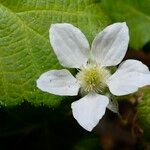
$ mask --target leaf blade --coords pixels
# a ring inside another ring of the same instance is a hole
[[[50,45],[48,35],[48,31],[51,23],[62,22],[67,22],[71,23],[80,28],[85,34],[91,42],[96,33],[104,27],[108,23],[106,14],[105,16],[101,9],[100,13],[92,13],[90,9],[93,8],[100,10],[95,0],[89,1],[90,0],[81,1],[83,0],[75,1],[71,2],[67,0],[59,1],[47,0],[41,0],[35,1],[27,0],[23,1],[19,0],[0,0],[0,89],[1,93],[0,100],[2,105],[11,106],[21,104],[25,99],[35,105],[41,105],[43,104],[52,107],[59,105],[66,97],[57,96],[39,91],[36,87],[36,81],[41,74],[46,71],[53,69],[58,69],[62,68],[59,63]],[[61,7],[61,11],[57,11],[60,9]]]

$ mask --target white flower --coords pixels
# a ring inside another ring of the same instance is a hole
[[[141,87],[150,84],[150,72],[147,66],[145,66],[142,62],[135,60],[130,59],[125,61],[120,64],[116,72],[112,74],[108,68],[109,66],[115,66],[119,64],[125,55],[128,46],[129,38],[128,28],[126,23],[116,23],[111,25],[107,27],[101,32],[96,36],[92,44],[91,49],[87,40],[83,33],[77,28],[70,24],[64,23],[59,24],[52,24],[49,32],[50,36],[50,41],[56,55],[61,65],[65,67],[72,68],[77,68],[78,72],[75,78],[67,69],[57,70],[51,70],[47,72],[43,73],[37,81],[37,87],[43,91],[58,95],[70,95],[68,96],[78,95],[79,89],[84,97],[77,101],[73,102],[71,106],[74,117],[82,127],[89,131],[90,131],[97,125],[99,121],[103,116],[106,110],[106,107],[113,111],[117,111],[113,107],[112,103],[106,95],[106,91],[110,91],[114,95],[118,96],[125,95],[135,92]]]

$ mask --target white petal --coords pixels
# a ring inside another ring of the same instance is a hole
[[[70,24],[65,23],[62,23],[58,24],[52,24],[49,32],[50,36],[50,41],[55,53],[57,56],[59,60],[60,64],[66,67],[73,68],[79,68],[87,63],[88,58],[90,50],[88,41],[87,40],[83,33],[77,28]]]
[[[43,91],[51,93],[57,95],[71,95],[69,96],[77,95],[80,87],[78,81],[77,83],[77,79],[74,77],[72,75],[68,70],[64,69],[60,70],[53,70],[46,72],[41,75],[37,81],[37,87]]]
[[[106,106],[108,105],[109,101],[107,97],[105,96],[94,93],[89,93],[89,94],[77,101],[73,102],[71,106],[72,108],[73,115],[74,117],[81,126],[85,129],[89,131],[90,131],[97,125],[99,121],[103,116],[104,115],[106,110]]]
[[[92,44],[92,50],[93,60],[94,58],[96,62],[101,64],[103,66],[114,66],[120,63],[123,58],[124,57],[127,50],[129,39],[128,27],[127,27],[126,23],[116,23],[107,27],[101,32],[97,35]]]
[[[112,94],[117,95],[125,95],[136,92],[138,89],[139,88],[148,85],[150,85],[150,72],[147,66],[142,63],[142,62],[135,60],[126,60],[121,64],[116,72],[108,79],[107,84],[108,85],[110,90]]]

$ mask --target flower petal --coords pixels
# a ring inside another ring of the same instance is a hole
[[[74,77],[72,75],[68,70],[64,69],[60,70],[53,70],[46,72],[41,75],[37,81],[37,87],[43,91],[51,93],[57,95],[71,95],[69,96],[77,95],[80,87],[78,81],[77,83],[77,79]]]
[[[90,131],[97,125],[99,121],[103,116],[105,114],[106,108],[109,102],[109,99],[105,96],[94,93],[89,93],[89,94],[77,101],[73,102],[71,106],[72,108],[73,115],[74,117],[81,126],[85,129],[89,131]]]
[[[82,32],[77,28],[70,24],[65,23],[62,23],[58,24],[52,24],[49,32],[50,36],[50,41],[55,53],[57,56],[59,60],[60,64],[66,67],[73,68],[79,68],[87,63],[88,58],[90,50],[89,44],[86,38]]]
[[[127,50],[129,39],[128,27],[127,27],[126,23],[116,23],[107,27],[101,32],[97,35],[92,44],[92,55],[94,60],[98,63],[99,63],[103,66],[114,66],[119,64],[125,55],[125,54]]]
[[[135,60],[126,60],[121,64],[116,72],[108,79],[107,84],[108,85],[110,90],[112,94],[120,96],[121,95],[125,95],[136,92],[138,89],[139,88],[148,85],[150,85],[150,72],[147,66],[142,63],[142,62]]]

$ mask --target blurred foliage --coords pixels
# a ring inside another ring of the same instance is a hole
[[[150,87],[146,87],[148,88],[144,88],[139,92],[143,92],[143,96],[138,106],[137,107],[138,112],[137,116],[138,116],[140,122],[143,129],[144,135],[146,139],[146,140],[150,142]]]
[[[83,136],[83,140],[82,138],[78,143],[77,142],[73,149],[74,150],[101,150],[102,148],[100,146],[98,138],[97,139],[94,135],[93,137],[89,136],[90,137],[86,136],[84,138]]]
[[[102,0],[102,5],[110,18],[112,21],[113,22],[123,22],[125,21],[129,27],[130,35],[130,47],[134,49],[139,50],[146,44],[150,41],[150,1],[148,0],[107,0]]]

